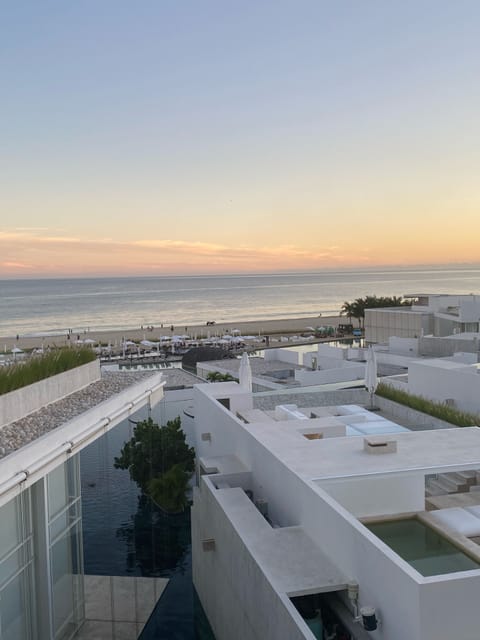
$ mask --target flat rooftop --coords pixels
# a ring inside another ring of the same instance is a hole
[[[309,480],[412,471],[431,473],[438,473],[470,468],[475,469],[480,466],[480,427],[469,427],[388,434],[386,438],[395,440],[397,444],[397,452],[374,455],[364,451],[364,437],[338,437],[315,440],[308,440],[300,434],[281,428],[282,423],[265,422],[258,424],[247,424],[243,427],[248,429],[254,437],[270,450],[287,466],[301,476]]]
[[[44,407],[19,420],[6,425],[0,429],[0,459],[4,458],[40,437],[54,430],[69,421],[126,389],[151,376],[159,371],[118,373],[104,371],[100,380],[93,383],[82,389]]]

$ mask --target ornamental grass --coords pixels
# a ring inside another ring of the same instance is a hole
[[[435,402],[427,399],[421,396],[414,395],[404,391],[396,389],[386,384],[379,384],[375,394],[380,396],[444,421],[460,427],[469,426],[480,426],[480,416],[459,410],[444,403]]]
[[[87,363],[96,359],[96,355],[90,348],[62,348],[40,355],[35,355],[24,362],[19,362],[0,368],[0,395],[4,394],[66,371]]]

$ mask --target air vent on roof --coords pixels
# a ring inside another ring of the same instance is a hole
[[[393,453],[397,451],[397,441],[392,439],[381,436],[371,437],[364,438],[364,451],[370,454],[376,454]]]

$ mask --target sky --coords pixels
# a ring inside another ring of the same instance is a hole
[[[320,0],[83,0],[79,2],[23,0],[0,4],[0,278],[25,277],[231,273],[415,264],[480,263],[480,208],[480,3],[476,0],[342,0],[335,2]]]

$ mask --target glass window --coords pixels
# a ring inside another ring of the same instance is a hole
[[[81,538],[80,523],[77,523],[51,547],[51,561],[53,608],[54,631],[56,639],[68,638],[79,625],[78,612],[83,613],[83,607],[78,605],[83,602],[83,583],[80,540]]]
[[[0,593],[0,616],[1,626],[0,637],[4,640],[13,640],[26,639],[31,637],[28,631],[28,627],[31,621],[28,618],[28,614],[29,608],[25,606],[27,598],[26,587],[25,583],[28,576],[21,573],[4,587]]]
[[[4,557],[19,544],[20,540],[18,498],[15,498],[0,508],[0,558]]]
[[[32,630],[35,623],[31,612],[34,610],[33,563],[33,553],[30,526],[31,521],[30,512],[30,490],[26,490],[0,508],[0,640],[28,640],[33,637]]]

